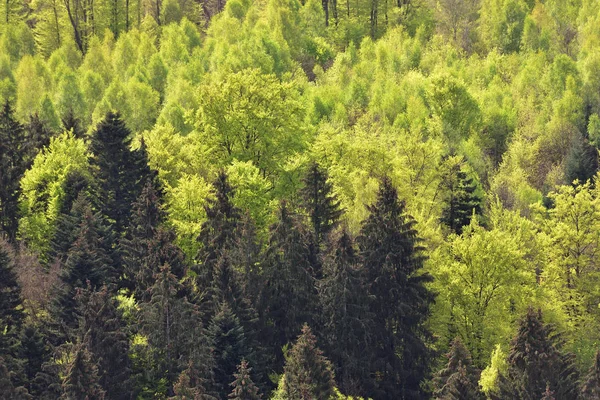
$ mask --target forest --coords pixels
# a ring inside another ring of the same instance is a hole
[[[379,400],[577,400],[600,399],[600,119],[600,0],[1,0],[0,5],[0,399]]]

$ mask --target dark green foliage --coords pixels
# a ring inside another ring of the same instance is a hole
[[[26,137],[25,142],[27,146],[25,159],[27,167],[31,166],[35,157],[40,150],[49,145],[50,139],[53,135],[53,133],[38,116],[36,113],[30,117],[28,122],[24,128]]]
[[[208,329],[208,333],[214,350],[213,352],[215,365],[214,374],[215,387],[219,394],[223,397],[227,395],[229,391],[229,384],[238,364],[243,359],[248,357],[250,353],[250,349],[240,322],[227,303],[222,303],[219,310],[213,318]]]
[[[169,387],[173,385],[178,377],[179,373],[191,363],[203,381],[211,383],[212,379],[211,373],[213,365],[213,359],[198,307],[188,301],[186,297],[181,295],[184,291],[182,286],[171,271],[169,266],[165,264],[155,276],[155,282],[149,289],[150,296],[148,301],[139,305],[138,321],[140,332],[148,338],[149,365],[140,365],[143,375],[148,377],[153,382],[158,382],[162,379],[166,379]],[[208,383],[203,387],[211,387]]]
[[[421,388],[421,384],[427,376],[431,353],[427,346],[430,334],[423,325],[429,313],[429,307],[433,300],[433,295],[424,285],[433,278],[420,270],[423,262],[414,220],[404,212],[404,204],[400,202],[390,179],[386,177],[381,182],[376,203],[368,208],[371,214],[363,223],[358,241],[367,279],[368,293],[372,296],[371,305],[374,320],[371,328],[374,338],[372,373],[380,376],[374,398],[384,397],[402,399],[419,399],[425,396]]]
[[[37,386],[35,380],[37,375],[42,372],[43,365],[50,360],[51,354],[51,349],[42,333],[38,327],[29,323],[23,329],[20,341],[19,353],[19,357],[23,362],[23,376],[29,393],[37,398],[41,397],[41,388]]]
[[[580,398],[584,400],[589,400],[596,399],[600,398],[600,350],[596,355],[594,363],[590,369],[586,377],[584,378]]]
[[[218,399],[208,393],[206,387],[206,379],[203,379],[197,368],[190,362],[185,370],[181,372],[177,381],[174,386],[174,390],[175,396],[171,397],[171,399],[184,400],[214,400]]]
[[[582,134],[575,134],[572,140],[571,146],[565,160],[565,181],[570,184],[577,179],[581,184],[593,178],[598,170],[598,152],[597,148],[590,144],[588,140]]]
[[[131,222],[126,235],[120,244],[121,254],[124,267],[124,275],[121,280],[121,285],[134,293],[136,299],[147,300],[147,289],[154,283],[154,275],[159,271],[161,266],[169,264],[172,272],[178,279],[182,278],[185,272],[185,257],[181,249],[174,244],[175,234],[164,226],[165,215],[160,202],[159,194],[152,183],[148,181],[144,187],[140,196],[132,206]]]
[[[435,391],[434,395],[436,399],[479,399],[483,397],[479,390],[478,383],[480,375],[480,371],[473,365],[471,356],[468,350],[462,343],[459,338],[453,340],[449,353],[447,354],[448,362],[444,369],[438,372],[433,380]]]
[[[555,400],[554,394],[550,389],[549,385],[546,386],[546,391],[545,391],[543,396],[541,400]]]
[[[76,297],[78,305],[79,323],[76,334],[78,340],[86,346],[97,367],[98,383],[106,393],[107,398],[118,400],[130,399],[132,394],[130,376],[129,343],[121,313],[117,308],[118,304],[105,285],[98,291],[94,292],[89,288],[80,290]]]
[[[270,228],[270,236],[263,267],[263,285],[259,304],[260,316],[264,329],[261,339],[272,348],[279,349],[286,344],[292,341],[303,325],[314,320],[318,299],[310,262],[310,241],[309,236],[298,215],[289,210],[286,203],[282,202],[277,214],[277,221]],[[282,355],[279,351],[276,355],[275,368],[281,367],[283,363]]]
[[[98,288],[106,284],[115,283],[116,277],[113,262],[106,249],[98,214],[93,213],[88,204],[83,199],[80,206],[78,201],[77,207],[81,206],[81,222],[77,229],[77,237],[67,254],[64,266],[60,273],[60,282],[53,306],[53,314],[57,322],[62,328],[63,333],[67,333],[66,327],[74,328],[76,324],[76,305],[75,296],[78,288],[83,288],[89,285],[93,288]]]
[[[20,193],[20,189],[19,182],[27,167],[27,152],[28,144],[24,139],[24,127],[14,118],[12,109],[7,101],[0,111],[0,232],[4,232],[8,236],[9,240],[14,241],[16,237],[18,226],[18,200]]]
[[[250,374],[252,370],[249,366],[247,360],[242,360],[240,364],[237,368],[237,373],[234,373],[235,380],[230,384],[233,388],[228,398],[232,400],[261,400],[261,395],[259,394],[259,390],[255,385],[251,378]]]
[[[328,180],[328,176],[326,170],[322,169],[318,163],[313,162],[310,166],[303,180],[304,186],[301,193],[303,201],[303,207],[308,214],[315,239],[317,248],[326,240],[327,236],[336,225],[342,213],[340,207],[340,203],[332,192],[332,185]]]
[[[81,126],[81,122],[74,113],[71,107],[67,112],[65,116],[61,120],[62,126],[65,131],[71,131],[75,137],[79,138],[83,138],[85,134],[83,127]]]
[[[477,187],[472,178],[468,178],[466,173],[460,170],[460,166],[456,165],[452,169],[444,181],[443,186],[447,193],[447,197],[445,206],[442,212],[441,222],[451,229],[455,233],[460,234],[464,226],[469,225],[474,212],[476,214],[481,214],[481,200],[475,192]]]
[[[541,311],[534,311],[531,307],[520,323],[518,332],[511,343],[511,348],[508,358],[508,372],[499,378],[499,398],[524,399],[541,399],[547,387],[553,392],[556,400],[578,399],[578,375],[573,363],[573,358],[571,354],[565,354],[561,353],[562,341],[554,332],[551,326],[543,323]]]
[[[370,359],[369,352],[364,350],[370,347],[371,316],[369,310],[369,298],[366,294],[366,290],[363,271],[358,256],[355,252],[352,240],[348,232],[344,229],[339,234],[330,236],[330,242],[324,257],[323,266],[324,277],[319,286],[319,291],[322,308],[323,336],[326,342],[326,350],[335,368],[336,375],[340,390],[345,394],[352,395],[367,395],[369,386],[373,384],[368,367]]]
[[[115,232],[122,235],[129,223],[131,205],[139,196],[145,183],[154,176],[147,163],[147,154],[143,145],[139,150],[131,150],[131,134],[118,114],[110,112],[93,133],[90,144],[90,150],[92,154],[91,163],[100,190],[97,194],[102,211],[114,225]]]
[[[101,400],[105,398],[106,393],[99,384],[98,369],[85,343],[81,343],[73,347],[70,362],[65,366],[64,377],[62,384],[62,394],[61,399],[68,400],[76,399]]]
[[[12,382],[14,373],[7,366],[4,359],[0,355],[0,400],[28,400],[32,398],[24,387],[15,387]]]
[[[290,350],[286,358],[284,384],[285,394],[289,400],[327,399],[334,394],[335,381],[331,363],[322,353],[322,352],[316,345],[316,339],[308,325],[304,325],[302,329],[302,333],[294,345]]]

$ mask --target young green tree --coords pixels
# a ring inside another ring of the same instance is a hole
[[[424,325],[434,294],[424,285],[432,279],[430,275],[422,272],[423,260],[422,250],[417,232],[414,228],[415,221],[405,213],[404,203],[400,202],[390,179],[386,176],[381,181],[375,204],[368,207],[371,215],[363,222],[358,240],[360,254],[366,274],[368,294],[373,298],[370,303],[373,316],[373,325],[371,331],[374,339],[372,373],[380,375],[374,396],[384,396],[405,399],[416,399],[424,396],[421,384],[427,376],[431,354],[427,344],[430,339],[430,334]]]
[[[261,400],[261,396],[259,393],[259,389],[255,385],[251,378],[251,374],[252,368],[250,368],[248,362],[243,359],[237,368],[237,372],[234,374],[235,380],[229,385],[233,388],[231,392],[228,396],[229,399],[234,400]]]
[[[316,345],[316,339],[308,325],[304,324],[302,332],[286,357],[284,381],[284,390],[289,400],[327,399],[331,397],[334,393],[335,382],[331,362],[323,355],[321,350]]]

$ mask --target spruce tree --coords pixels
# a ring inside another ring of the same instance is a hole
[[[333,193],[332,185],[328,180],[327,171],[323,169],[316,161],[310,164],[306,174],[303,179],[304,186],[301,192],[303,203],[303,207],[308,214],[315,239],[317,248],[324,242],[327,236],[336,225],[342,213],[339,201]]]
[[[77,310],[79,317],[79,324],[75,335],[87,348],[98,369],[98,383],[106,393],[107,398],[118,400],[130,399],[132,395],[130,376],[129,339],[125,331],[126,327],[116,301],[105,285],[98,291],[94,291],[89,288],[79,290],[76,298],[78,305]]]
[[[589,400],[596,399],[600,398],[600,351],[596,353],[595,360],[587,375],[584,379],[581,391],[581,396],[579,397],[583,400]]]
[[[344,228],[340,233],[332,236],[324,257],[323,266],[324,277],[319,286],[319,292],[322,309],[323,336],[326,342],[325,348],[334,366],[339,387],[342,392],[349,395],[368,395],[368,389],[372,383],[368,367],[369,363],[369,352],[364,350],[369,347],[370,339],[371,319],[363,272],[358,256],[355,251],[352,239]]]
[[[460,165],[456,165],[451,170],[444,181],[443,185],[447,193],[446,203],[442,213],[441,222],[447,226],[454,232],[458,234],[462,232],[463,227],[469,224],[474,212],[477,214],[481,214],[481,199],[476,193],[477,187],[472,178],[469,178],[465,172],[461,171]]]
[[[25,157],[26,167],[29,168],[33,163],[34,159],[40,150],[49,145],[50,139],[53,135],[53,134],[39,117],[36,113],[35,115],[30,116],[28,123],[24,127],[25,138],[24,138],[26,146],[25,151]]]
[[[103,213],[114,225],[115,232],[121,235],[129,224],[131,205],[139,196],[143,186],[149,179],[153,179],[154,174],[148,166],[147,154],[143,146],[138,150],[131,150],[131,133],[125,125],[119,114],[109,112],[103,121],[98,125],[91,138],[90,149],[92,156],[90,161],[93,167],[93,172],[99,187],[98,199]]]
[[[431,353],[427,345],[430,335],[424,325],[434,295],[424,286],[432,278],[422,271],[423,258],[419,244],[420,240],[414,227],[415,221],[405,213],[404,204],[400,202],[390,179],[386,177],[381,182],[376,203],[368,208],[371,215],[363,222],[358,240],[361,257],[367,278],[368,292],[372,299],[370,303],[374,321],[371,331],[374,337],[372,373],[379,376],[375,397],[384,397],[402,399],[419,399],[425,396],[421,388],[421,384],[427,376]]]
[[[220,393],[221,397],[225,397],[229,392],[229,385],[231,381],[231,377],[242,359],[246,358],[251,354],[251,350],[244,334],[244,330],[236,316],[227,303],[222,303],[219,310],[212,319],[208,329],[208,334],[214,349],[213,353],[215,366],[214,371],[214,379],[216,390]]]
[[[318,303],[318,297],[309,259],[310,253],[310,245],[309,236],[298,215],[290,211],[284,201],[278,209],[277,220],[270,228],[270,236],[263,267],[263,285],[259,304],[260,316],[263,326],[263,332],[261,336],[265,343],[276,349],[280,349],[286,344],[292,341],[297,333],[305,323],[313,321]],[[275,369],[280,368],[283,364],[282,354],[277,351],[274,365]]]
[[[499,377],[499,398],[526,399],[541,399],[547,387],[553,392],[556,400],[576,399],[578,395],[578,378],[571,354],[561,352],[562,342],[559,336],[555,334],[552,327],[543,323],[541,311],[536,312],[531,307],[520,323],[518,331],[511,343],[511,349],[508,356],[508,371]]]
[[[545,390],[543,397],[540,399],[543,400],[555,400],[554,394],[550,389],[549,385],[546,386],[546,392]]]
[[[228,398],[232,400],[261,400],[261,395],[259,394],[259,390],[255,385],[251,378],[250,374],[252,370],[249,366],[247,360],[242,360],[237,369],[237,373],[234,374],[235,380],[230,384],[233,388]]]
[[[37,398],[41,398],[41,390],[36,384],[35,380],[37,375],[43,371],[43,365],[49,361],[51,357],[51,349],[47,342],[46,338],[38,327],[32,324],[24,326],[20,340],[19,353],[19,357],[23,362],[23,374],[25,385],[31,395]]]
[[[27,391],[23,386],[16,387],[13,383],[14,377],[14,373],[6,364],[4,358],[0,355],[0,400],[29,400],[33,398]]]
[[[433,382],[435,389],[434,397],[441,399],[479,399],[483,397],[479,390],[478,383],[480,375],[480,371],[473,365],[471,356],[468,350],[457,337],[452,342],[449,353],[447,354],[448,362],[446,366],[434,376]],[[472,397],[464,397],[468,395]]]
[[[316,345],[316,339],[308,325],[304,325],[301,334],[287,355],[284,369],[285,373],[284,378],[284,390],[288,400],[329,399],[334,393],[335,384],[332,366],[329,360],[323,355],[321,350]]]
[[[105,392],[99,384],[98,369],[94,361],[84,342],[74,346],[71,361],[65,366],[64,377],[62,383],[62,394],[61,399],[68,400],[76,399],[101,400],[105,399]]]
[[[67,112],[65,116],[61,120],[62,127],[66,132],[71,131],[76,138],[84,138],[85,132],[81,124],[81,122],[74,113],[71,107]]]
[[[24,128],[14,117],[12,109],[7,100],[0,111],[0,232],[4,232],[11,242],[15,240],[18,228],[18,201],[20,194],[20,180],[27,167],[26,159],[27,149],[27,143],[24,139]]]

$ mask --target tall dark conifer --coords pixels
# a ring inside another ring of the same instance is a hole
[[[367,278],[368,292],[371,297],[371,309],[374,319],[372,330],[374,340],[372,373],[380,376],[374,397],[405,399],[419,399],[425,396],[420,384],[427,378],[431,353],[427,345],[430,335],[424,325],[434,295],[424,286],[432,278],[422,271],[423,259],[421,253],[420,240],[414,227],[415,221],[405,213],[404,204],[400,202],[390,179],[386,177],[381,182],[376,203],[368,208],[371,214],[363,223],[358,241],[360,249],[360,253]]]
[[[78,138],[84,138],[85,132],[81,124],[81,122],[74,113],[71,107],[67,112],[65,116],[61,120],[62,127],[66,131],[72,131],[73,135]]]
[[[263,266],[263,284],[259,306],[261,320],[264,325],[264,330],[261,336],[265,343],[278,350],[288,343],[292,341],[305,323],[314,321],[318,298],[310,262],[310,239],[298,215],[290,211],[283,201],[278,211],[277,220],[270,228],[270,237]],[[275,370],[283,366],[283,358],[281,352],[277,351],[274,366]]]
[[[97,365],[94,363],[93,358],[84,342],[73,346],[73,353],[70,362],[64,366],[64,376],[62,384],[62,394],[61,399],[68,400],[74,399],[101,400],[105,399],[106,394],[99,383],[98,370]]]
[[[440,371],[436,375],[433,380],[435,388],[434,398],[439,399],[478,399],[483,398],[482,394],[479,390],[478,384],[480,376],[480,371],[473,365],[471,356],[468,350],[462,343],[458,337],[452,341],[449,353],[447,354],[448,362],[446,366]]]
[[[308,325],[304,325],[302,332],[295,344],[291,348],[287,356],[284,371],[285,371],[284,382],[284,392],[289,400],[329,399],[334,395],[335,382],[331,362],[326,358],[316,344],[316,339]]]
[[[367,396],[372,383],[369,368],[369,352],[364,349],[369,348],[371,323],[371,318],[363,271],[349,233],[344,229],[338,234],[330,236],[331,241],[325,254],[323,264],[324,277],[319,286],[319,292],[322,308],[323,336],[326,342],[325,348],[335,368],[337,381],[342,392],[349,395]]]
[[[455,233],[460,234],[464,226],[469,225],[474,212],[476,214],[481,214],[481,199],[476,193],[477,187],[472,178],[469,178],[466,173],[460,169],[460,165],[455,165],[445,178],[443,183],[446,193],[446,203],[442,213],[441,222],[447,226]]]
[[[261,396],[258,389],[252,380],[250,374],[252,370],[249,366],[247,360],[242,360],[240,364],[237,368],[237,373],[234,374],[235,380],[229,385],[233,388],[228,397],[231,400],[261,400]]]
[[[148,166],[147,155],[144,146],[138,150],[130,150],[132,135],[119,115],[109,112],[105,118],[97,127],[92,136],[90,144],[90,151],[92,155],[91,162],[94,174],[99,187],[98,201],[103,212],[114,225],[115,230],[120,236],[129,224],[131,205],[139,196],[144,184],[155,175]]]
[[[561,352],[562,342],[559,336],[555,334],[551,326],[543,323],[541,313],[530,308],[520,323],[518,332],[511,343],[511,349],[508,356],[508,371],[499,377],[499,399],[509,398],[517,400],[541,399],[547,387],[553,392],[556,400],[577,399],[579,394],[578,385],[578,377],[571,354]]]
[[[600,399],[600,351],[596,353],[594,363],[583,381],[580,398],[584,400]]]

